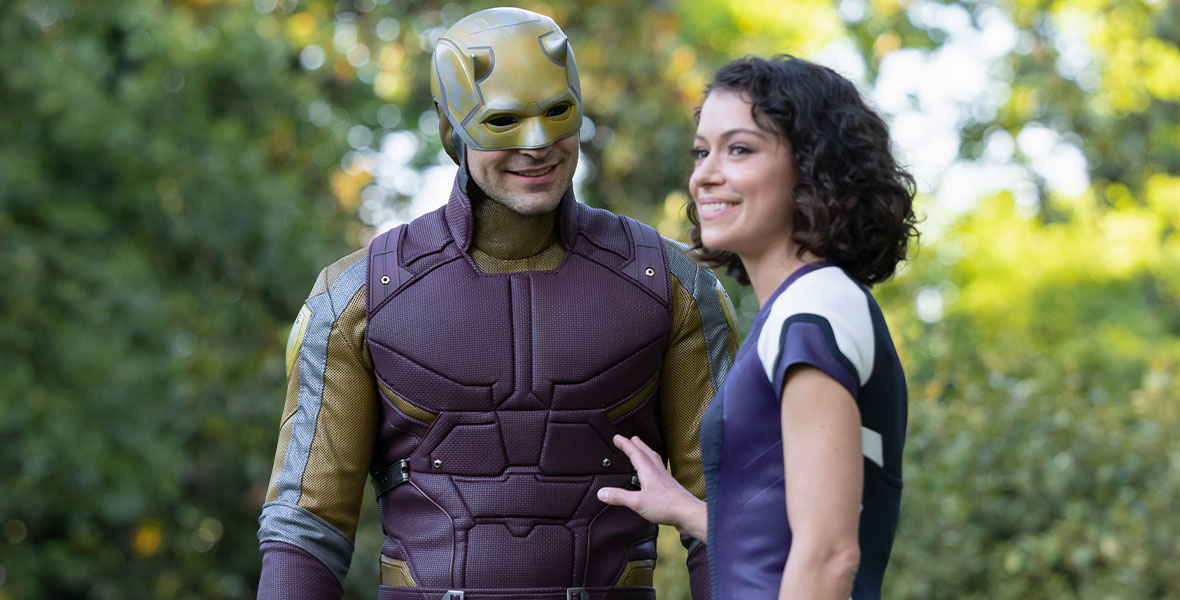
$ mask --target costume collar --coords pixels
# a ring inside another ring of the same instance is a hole
[[[521,215],[490,199],[476,201],[477,206],[473,207],[473,203],[456,176],[448,204],[444,210],[446,223],[454,240],[464,252],[470,252],[473,245],[483,252],[501,259],[523,258],[537,254],[551,246],[553,241],[559,240],[566,249],[572,248],[578,233],[577,203],[571,186],[567,189],[555,211],[545,215],[531,216]],[[475,214],[480,218],[479,226],[474,226]],[[556,220],[556,237],[553,231]]]

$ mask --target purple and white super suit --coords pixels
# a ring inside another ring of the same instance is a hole
[[[381,556],[381,599],[652,599],[656,527],[626,508],[605,506],[595,496],[600,486],[628,486],[633,470],[627,458],[611,444],[613,434],[638,435],[668,458],[673,475],[700,497],[704,490],[698,435],[704,410],[731,365],[736,342],[724,294],[712,273],[689,260],[682,247],[634,220],[582,205],[567,191],[547,231],[526,232],[490,200],[472,201],[457,184],[446,207],[376,237],[370,246],[324,269],[293,328],[289,349],[287,400],[259,534],[264,559],[259,598],[339,598],[349,564],[366,478],[371,476],[386,537]],[[695,543],[688,557],[695,599],[710,597],[705,548]],[[496,256],[494,250],[523,235],[552,236],[533,256]]]
[[[864,472],[858,535],[860,562],[852,587],[852,600],[878,600],[898,521],[902,483],[902,457],[908,408],[904,373],[883,314],[869,290],[837,266],[825,261],[801,266],[782,283],[761,308],[723,386],[706,411],[701,439],[708,494],[708,548],[714,597],[721,599],[772,598],[778,594],[794,537],[786,506],[785,470],[780,403],[790,369],[800,364],[817,368],[844,386],[855,401],[860,415]],[[823,481],[786,483],[790,485],[825,485]]]

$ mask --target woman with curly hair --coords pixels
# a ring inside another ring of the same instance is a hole
[[[606,503],[629,507],[651,521],[669,524],[707,544],[714,598],[878,599],[897,523],[907,408],[905,377],[883,316],[867,287],[890,278],[916,232],[912,206],[914,179],[892,158],[887,127],[850,82],[829,69],[787,55],[771,59],[745,58],[723,67],[706,89],[692,152],[695,166],[690,180],[692,240],[704,258],[752,287],[761,307],[722,388],[707,410],[700,437],[707,488],[707,505],[686,492],[665,470],[659,456],[637,438],[614,438],[638,471],[640,490],[605,488],[598,495]]]

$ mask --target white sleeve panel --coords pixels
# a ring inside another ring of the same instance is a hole
[[[780,358],[782,328],[790,317],[802,314],[816,315],[827,320],[833,332],[839,350],[855,368],[860,384],[864,385],[871,375],[875,357],[874,331],[867,296],[863,289],[838,267],[830,266],[802,275],[775,299],[757,340],[757,352],[769,381],[774,382],[775,370]]]

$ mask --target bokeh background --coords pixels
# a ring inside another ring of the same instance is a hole
[[[899,155],[919,178],[922,246],[895,280],[875,289],[901,350],[911,389],[903,514],[885,589],[888,598],[1180,598],[1180,434],[1180,234],[1180,5],[1174,0],[606,0],[525,2],[521,6],[554,16],[572,38],[587,103],[578,186],[581,200],[643,219],[682,240],[692,110],[711,71],[733,57],[789,52],[830,65],[855,81],[889,120]],[[284,386],[282,356],[288,328],[321,266],[362,245],[378,231],[441,204],[455,169],[440,151],[427,80],[429,50],[447,25],[491,2],[447,3],[412,0],[2,0],[0,12],[0,598],[251,598],[260,568],[255,526],[274,451]],[[347,598],[374,597],[381,531],[369,502],[346,586]],[[675,535],[662,536],[661,597],[688,598]],[[729,286],[746,328],[757,306],[746,290]]]

